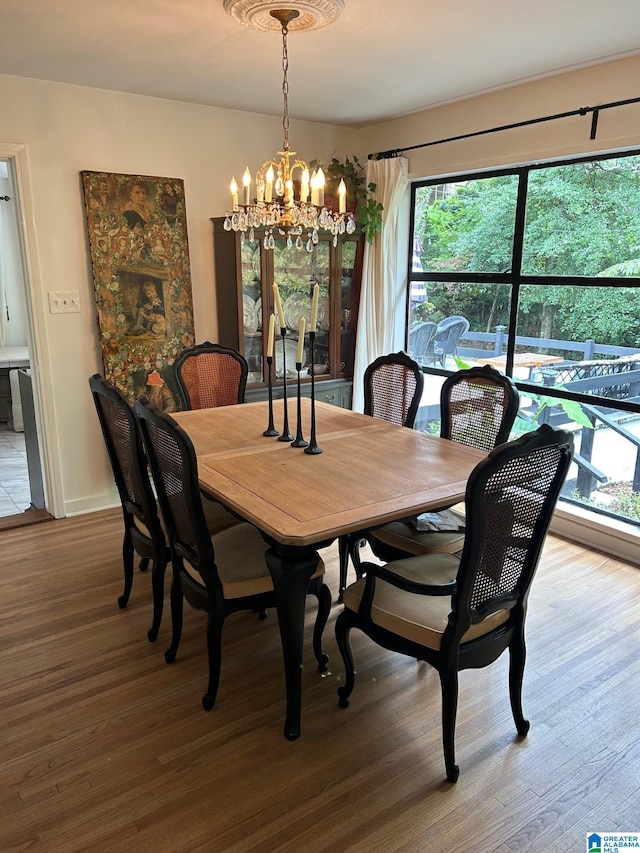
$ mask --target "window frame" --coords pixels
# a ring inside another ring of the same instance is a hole
[[[615,277],[534,275],[521,273],[525,235],[527,194],[530,174],[542,170],[640,155],[640,147],[550,160],[515,166],[452,174],[437,178],[417,179],[411,182],[408,248],[405,331],[405,347],[408,352],[411,315],[411,285],[423,281],[427,286],[430,282],[507,285],[510,289],[510,304],[508,321],[505,374],[513,378],[513,360],[516,344],[519,299],[521,288],[525,286],[547,287],[560,286],[640,288],[640,276]],[[462,272],[414,271],[416,199],[417,193],[421,188],[504,176],[516,175],[518,179],[511,264],[510,270],[496,272]],[[612,399],[597,395],[544,387],[544,396],[605,407],[640,415],[640,404],[621,399],[612,404]],[[640,528],[640,520],[628,519],[599,507],[586,506],[582,502],[563,497],[567,503],[609,518]],[[514,378],[517,388],[524,394],[541,394],[541,385]],[[450,376],[453,370],[432,366],[422,366],[424,374],[439,376]]]

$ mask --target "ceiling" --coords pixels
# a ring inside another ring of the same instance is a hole
[[[359,127],[464,97],[630,55],[640,54],[640,1],[636,0],[454,0],[345,0],[345,9],[334,24],[314,31],[289,33],[289,108],[291,117]],[[275,115],[282,115],[282,41],[279,33],[254,31],[238,23],[226,13],[220,0],[2,0],[0,34],[0,73],[29,77]]]

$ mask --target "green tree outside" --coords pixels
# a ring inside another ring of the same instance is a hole
[[[625,277],[640,276],[640,156],[634,156],[532,170],[529,176],[522,272],[529,275]],[[504,272],[511,268],[518,181],[518,175],[505,175],[417,189],[414,240],[425,272]],[[640,345],[640,292],[630,288],[558,286],[532,286],[521,288],[518,333],[524,335],[575,340],[595,339],[599,343],[634,347]],[[473,331],[494,331],[496,325],[508,323],[510,287],[493,284],[428,282],[428,304],[422,310],[422,319],[437,319],[454,313],[468,317]]]

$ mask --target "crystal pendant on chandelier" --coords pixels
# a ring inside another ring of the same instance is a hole
[[[295,9],[273,9],[269,14],[281,24],[283,40],[283,97],[284,101],[283,124],[284,137],[283,150],[276,153],[278,158],[265,161],[256,174],[255,185],[256,195],[252,198],[251,175],[248,168],[244,171],[240,202],[239,187],[234,177],[231,182],[232,208],[224,222],[225,231],[240,231],[243,239],[248,230],[252,240],[254,228],[264,228],[263,247],[272,250],[275,246],[274,230],[285,237],[287,244],[311,252],[319,240],[319,231],[333,234],[333,244],[337,245],[338,236],[345,233],[354,234],[356,224],[352,213],[346,213],[346,189],[343,181],[339,182],[339,212],[332,211],[324,202],[324,176],[321,168],[311,173],[308,164],[296,157],[296,152],[290,150],[288,102],[288,60],[287,39],[289,23],[300,14]],[[302,235],[306,232],[307,240],[303,242]]]

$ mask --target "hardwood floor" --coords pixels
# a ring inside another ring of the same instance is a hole
[[[524,706],[532,725],[528,737],[519,743],[509,708],[506,656],[488,669],[462,673],[456,751],[462,774],[456,786],[446,783],[441,744],[439,680],[427,666],[380,650],[359,634],[353,637],[359,676],[349,709],[338,708],[336,690],[343,673],[333,634],[337,603],[324,638],[331,669],[325,678],[317,673],[309,639],[314,605],[309,603],[303,694],[302,738],[292,744],[283,738],[284,688],[276,613],[262,623],[254,614],[236,614],[225,625],[222,675],[217,706],[208,714],[200,708],[206,670],[203,615],[186,610],[183,642],[175,665],[167,666],[162,655],[170,636],[168,607],[157,644],[145,639],[151,618],[150,576],[137,573],[129,606],[121,612],[115,602],[121,591],[121,515],[119,510],[0,532],[0,725],[2,745],[0,796],[0,850],[46,853],[248,853],[314,853],[318,851],[494,853],[584,851],[586,832],[605,830],[640,831],[640,654],[640,570],[611,558],[550,537],[530,598]],[[326,551],[330,587],[337,590],[337,544]]]

